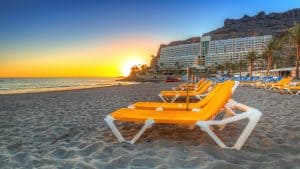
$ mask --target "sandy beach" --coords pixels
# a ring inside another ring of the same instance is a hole
[[[106,115],[118,109],[138,101],[160,101],[157,95],[161,90],[173,87],[176,83],[146,83],[131,85],[69,91],[8,95],[0,95],[0,169],[21,168],[82,168],[86,169],[99,168],[103,169],[126,168],[133,168],[137,169],[146,168],[203,168],[216,169],[221,168],[226,169],[262,168],[267,169],[280,168],[293,169],[300,168],[300,96],[284,95],[271,91],[246,87],[239,87],[234,96],[235,100],[258,109],[262,112],[263,116],[241,150],[220,149],[206,133],[197,128],[192,130],[173,125],[155,125],[150,129],[133,145],[118,142],[103,120]],[[218,133],[222,139],[231,143],[239,134],[246,121],[227,126],[222,133]],[[130,136],[138,130],[141,125],[121,123],[120,127],[126,136]]]

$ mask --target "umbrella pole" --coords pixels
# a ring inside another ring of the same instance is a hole
[[[187,67],[187,88],[186,92],[187,90],[186,104],[186,111],[190,110],[189,109],[189,67]]]

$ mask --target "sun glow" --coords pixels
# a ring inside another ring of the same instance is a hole
[[[0,77],[111,77],[126,76],[130,74],[131,68],[134,65],[138,65],[149,64],[151,57],[157,50],[157,41],[151,41],[151,38],[136,38],[132,37],[128,38],[126,37],[122,38],[118,37],[103,42],[96,40],[83,45],[79,44],[71,48],[46,48],[33,46],[29,46],[24,49],[9,50],[11,49],[3,50],[0,49]]]
[[[142,60],[142,59],[137,58],[134,58],[126,60],[124,64],[123,64],[121,69],[122,75],[122,76],[126,76],[130,75],[131,69],[134,65],[140,66],[141,65],[145,64]]]

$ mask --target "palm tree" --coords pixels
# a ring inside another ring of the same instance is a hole
[[[300,23],[295,23],[293,28],[290,29],[288,33],[289,36],[292,41],[296,46],[296,77],[299,78],[299,68],[300,52]]]
[[[227,74],[230,75],[235,72],[235,71],[237,68],[236,64],[228,61],[226,61],[223,66],[224,66],[225,70],[229,73]]]
[[[231,68],[231,62],[227,61],[224,63],[224,68],[226,71],[228,76],[229,74],[230,76]]]
[[[159,72],[162,73],[163,71],[162,72],[164,64],[165,63],[160,62],[159,65]]]
[[[250,53],[249,51],[246,57],[246,60],[248,60],[249,66],[249,76],[252,77],[252,71],[254,62],[259,58],[258,54],[254,51],[251,51]]]
[[[241,73],[243,69],[246,65],[246,64],[245,60],[240,59],[238,63],[237,64],[237,65],[239,69],[239,75],[241,78]]]
[[[236,63],[231,63],[231,67],[232,73],[234,73],[238,70],[239,66],[238,63],[234,62]]]
[[[175,64],[176,69],[175,70],[175,74],[178,74],[180,70],[180,66],[178,61],[176,61]]]
[[[218,66],[217,64],[215,68],[217,71],[221,71],[222,74],[224,70],[224,66],[220,64],[218,64]]]
[[[273,39],[267,44],[266,44],[263,55],[264,56],[267,63],[267,76],[269,76],[270,69],[272,65],[273,57],[273,52],[276,50],[281,48],[281,41],[277,39]]]

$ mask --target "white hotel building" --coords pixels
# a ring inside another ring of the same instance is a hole
[[[239,38],[222,40],[218,40],[210,41],[209,43],[209,47],[208,52],[205,56],[205,66],[209,66],[217,64],[223,64],[228,61],[231,62],[237,62],[237,61],[245,59],[246,56],[248,52],[253,51],[257,52],[258,54],[262,54],[266,44],[272,39],[272,35],[266,35],[262,36],[258,36]]]
[[[263,52],[265,45],[272,39],[272,35],[266,35],[262,36],[258,36],[239,38],[220,40],[211,40],[210,36],[205,36],[201,37],[201,42],[167,47],[162,48],[160,53],[160,57],[158,63],[161,68],[176,68],[177,64],[183,67],[192,66],[197,62],[200,58],[205,60],[205,66],[210,66],[218,64],[222,64],[228,61],[231,62],[236,62],[246,57],[247,53],[251,51],[256,51],[259,55]]]
[[[160,59],[159,57],[158,63],[161,68],[177,68],[177,66],[183,67],[192,66],[194,63],[195,59],[199,56],[200,56],[200,42],[197,43],[185,44],[180,45],[172,46],[161,48],[160,55]]]

